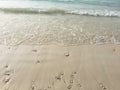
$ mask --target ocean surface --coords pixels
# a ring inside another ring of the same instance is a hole
[[[5,13],[19,13],[36,14],[70,14],[83,15],[100,16],[111,16],[120,17],[120,0],[0,0],[0,12]]]

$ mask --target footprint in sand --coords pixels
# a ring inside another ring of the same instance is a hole
[[[33,81],[31,85],[31,90],[35,90],[35,86]]]
[[[73,83],[73,79],[69,80],[69,86],[68,84],[67,89],[71,89],[73,85],[74,81]]]
[[[100,88],[105,89],[107,89],[104,85],[103,83],[99,83]]]
[[[35,90],[35,88],[33,84],[31,87],[32,90]]]
[[[113,51],[114,52],[117,50],[114,48]]]
[[[52,86],[54,86],[54,80],[52,83]]]
[[[74,70],[73,74],[77,74],[76,70],[75,72]]]
[[[70,74],[69,86],[68,84],[67,89],[71,89],[73,85],[74,81],[74,76],[76,73],[77,72],[72,72],[71,76]]]
[[[59,83],[60,83],[64,84],[62,83],[66,84],[66,82],[64,78],[64,72],[62,72],[58,73],[55,77],[55,81],[52,82],[50,87],[49,85],[48,88],[48,89],[52,90],[53,87],[57,87],[55,86]]]
[[[71,84],[73,84],[73,79],[68,82]]]
[[[14,72],[14,70],[13,69],[9,69],[7,67],[4,73],[4,75],[9,76],[13,74]]]
[[[55,77],[56,80],[61,80],[64,74],[65,73],[61,72],[56,76]]]
[[[40,63],[40,60],[37,60],[36,62],[37,64]]]
[[[67,57],[71,55],[70,54],[69,51],[68,51],[63,54]]]
[[[7,63],[4,67],[4,68],[8,68],[8,67]]]
[[[5,71],[4,75],[9,76],[11,75],[11,71],[7,70],[8,71]]]
[[[4,75],[3,78],[4,76],[3,81],[5,84],[9,82],[10,82],[12,73],[13,73],[13,70],[8,70],[8,65],[4,66],[6,67],[6,69],[3,75]]]
[[[75,71],[73,71],[70,76],[69,85],[68,84],[67,89],[71,89],[74,83],[75,74],[76,76],[77,72]]]
[[[36,52],[38,51],[35,49],[31,51]]]
[[[56,81],[57,80],[61,80],[61,76],[60,75],[56,75],[58,76],[55,76]]]
[[[74,71],[70,74],[70,78],[69,83],[66,87],[68,89],[72,89],[74,82],[75,75],[78,73],[75,71]],[[60,72],[59,74],[55,76],[55,80],[59,80],[60,82],[62,79],[64,83],[67,84],[64,78],[64,72]],[[53,81],[52,86],[54,86],[54,82]],[[81,87],[81,85],[79,83],[79,87]]]
[[[71,89],[72,87],[71,83],[70,85],[67,86],[67,89]]]
[[[71,72],[73,73],[69,76],[73,79],[75,75],[76,74],[78,73],[74,71],[75,72]]]
[[[48,86],[48,89],[51,89],[51,86]]]
[[[76,85],[79,87],[83,87],[82,86],[80,83]]]
[[[73,73],[72,71],[71,78],[75,79],[74,78],[77,73],[75,70]],[[81,88],[83,86],[79,83],[75,85],[78,87]]]
[[[8,76],[4,78],[3,81],[5,84],[9,82],[11,78]]]
[[[11,47],[8,47],[8,49],[11,49]]]
[[[43,89],[38,88],[40,89],[37,89],[37,86],[35,84],[35,80],[32,80],[31,83],[31,88],[30,86],[31,90],[41,90]]]
[[[71,81],[67,87],[67,89],[71,89],[73,85],[73,81],[71,84]]]

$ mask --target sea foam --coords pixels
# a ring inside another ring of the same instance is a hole
[[[21,14],[25,13],[23,14],[70,14],[74,15],[72,14],[76,15],[80,15],[95,16],[103,16],[116,17],[120,17],[120,11],[116,10],[96,10],[88,9],[90,10],[86,9],[88,10],[83,9],[79,10],[68,10],[56,8],[45,9],[41,9],[27,8],[0,8],[0,12],[1,11],[5,13],[13,13],[17,14],[16,13]]]

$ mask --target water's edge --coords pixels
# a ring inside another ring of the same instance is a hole
[[[4,13],[8,13],[19,14],[47,14],[51,15],[56,14],[61,14],[65,15],[66,14],[79,15],[94,16],[100,16],[115,17],[120,17],[120,12],[119,11],[115,11],[101,10],[82,10],[76,11],[78,10],[72,11],[61,9],[53,8],[46,10],[42,10],[31,8],[32,9],[28,8],[0,8],[0,11]]]

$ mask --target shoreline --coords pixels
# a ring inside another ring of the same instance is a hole
[[[99,42],[97,43],[103,42],[110,41],[114,43],[116,41],[120,42],[120,19],[116,18],[90,17],[82,16],[78,17],[74,16],[66,16],[58,15],[52,16],[40,15],[30,15],[0,14],[0,28],[0,86],[0,90],[120,90],[119,82],[120,84],[120,69],[119,71],[120,65],[120,45],[114,44],[109,44],[95,45],[94,43]],[[93,41],[93,44],[85,45]],[[76,46],[72,46],[72,44],[76,44]],[[84,43],[84,46],[79,44]]]
[[[83,16],[65,15],[28,15],[20,14],[22,15],[10,14],[0,14],[1,18],[0,19],[2,22],[0,22],[1,33],[0,34],[0,44],[7,45],[13,45],[22,44],[26,45],[33,44],[37,45],[44,44],[49,44],[56,43],[64,45],[72,45],[91,44],[119,44],[120,42],[120,35],[119,37],[120,31],[120,27],[119,22],[120,24],[120,18],[115,18],[101,17]]]

